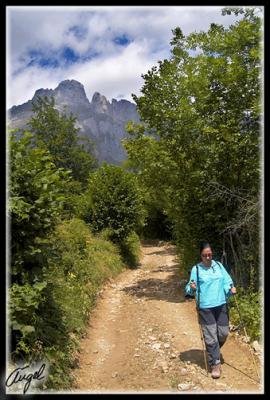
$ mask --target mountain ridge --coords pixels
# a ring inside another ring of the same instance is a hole
[[[8,128],[20,130],[27,129],[27,124],[33,114],[32,111],[32,106],[38,97],[49,97],[53,96],[55,99],[55,106],[59,112],[64,112],[71,113],[77,118],[76,127],[81,128],[77,135],[89,137],[95,144],[95,155],[100,163],[105,162],[116,164],[121,164],[126,158],[126,153],[121,143],[121,139],[127,136],[125,129],[126,123],[131,120],[137,122],[141,122],[134,103],[124,99],[117,100],[113,98],[111,102],[103,95],[95,91],[90,102],[87,96],[84,87],[80,82],[72,79],[72,80],[62,80],[55,89],[41,88],[36,90],[32,99],[20,105],[14,105],[8,111]]]

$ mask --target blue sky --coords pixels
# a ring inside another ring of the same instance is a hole
[[[207,30],[212,22],[220,23],[227,26],[234,22],[237,18],[233,15],[229,16],[221,16],[222,7],[212,6],[169,6],[127,7],[117,6],[94,6],[75,7],[63,6],[59,7],[45,6],[9,6],[7,10],[7,106],[18,105],[32,98],[36,90],[40,88],[49,88],[54,89],[63,79],[76,79],[84,85],[87,96],[91,100],[95,90],[106,96],[108,100],[124,98],[132,101],[131,93],[139,94],[143,83],[141,75],[145,73],[160,60],[170,57],[170,41],[172,37],[172,29],[179,25],[185,35],[194,31]]]

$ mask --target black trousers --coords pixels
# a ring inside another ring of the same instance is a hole
[[[210,366],[220,363],[220,349],[225,342],[229,333],[229,319],[227,305],[223,303],[223,305],[216,307],[211,308],[199,309],[199,318],[202,329],[203,334],[207,352],[208,356],[208,361]]]

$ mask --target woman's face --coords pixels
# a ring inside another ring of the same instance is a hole
[[[212,251],[210,247],[206,247],[208,248],[204,248],[201,253],[201,258],[204,264],[209,265],[211,264],[212,258]]]

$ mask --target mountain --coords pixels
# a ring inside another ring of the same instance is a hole
[[[113,98],[111,104],[104,96],[97,92],[94,93],[91,102],[87,98],[83,85],[79,82],[75,80],[64,80],[54,89],[38,89],[35,93],[32,99],[21,105],[14,106],[8,110],[8,125],[10,129],[27,129],[27,124],[32,115],[32,103],[36,100],[38,96],[42,97],[46,96],[49,97],[54,96],[56,108],[60,111],[71,112],[77,119],[77,124],[76,126],[80,128],[79,135],[89,137],[95,144],[95,155],[100,164],[104,161],[115,164],[120,164],[126,157],[126,153],[121,143],[121,139],[126,136],[125,126],[127,122],[131,120],[136,122],[140,121],[135,104],[123,99],[118,101]]]

